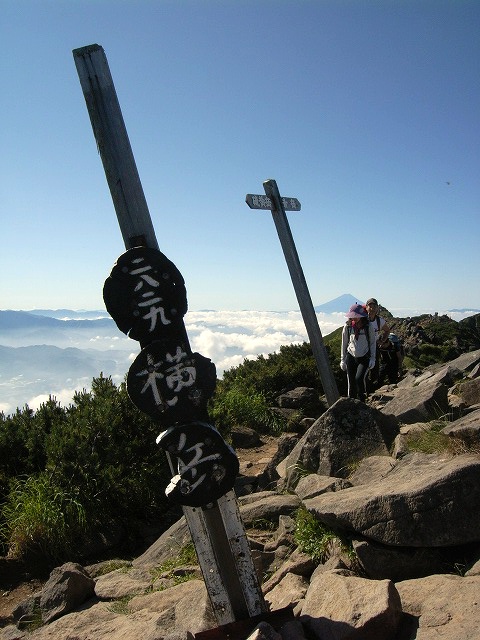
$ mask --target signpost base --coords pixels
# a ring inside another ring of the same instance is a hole
[[[237,640],[247,638],[248,634],[251,634],[256,627],[261,622],[268,622],[277,632],[286,623],[295,619],[292,607],[284,607],[286,608],[260,614],[243,620],[239,620],[228,624],[222,625],[216,628],[200,632],[194,635],[195,640]]]

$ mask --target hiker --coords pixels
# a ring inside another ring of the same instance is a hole
[[[368,320],[368,314],[361,304],[356,304],[351,306],[346,316],[348,319],[343,329],[342,337],[340,368],[347,373],[348,389],[348,398],[356,398],[365,403],[366,397],[366,377],[369,370],[375,366],[376,352],[376,344],[373,326]]]
[[[374,329],[375,335],[375,342],[377,346],[375,366],[370,371],[368,377],[368,386],[370,391],[372,391],[379,386],[379,368],[380,360],[378,346],[380,340],[387,339],[390,329],[385,319],[378,315],[378,301],[374,298],[369,298],[366,303],[365,308],[368,314],[368,318]]]
[[[395,384],[398,380],[401,373],[403,358],[403,351],[401,343],[398,337],[393,333],[389,333],[387,337],[382,336],[379,340],[378,345],[380,355],[379,378],[379,386],[383,386],[387,379],[390,384]]]

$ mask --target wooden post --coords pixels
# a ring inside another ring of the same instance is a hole
[[[281,198],[275,179],[270,179],[263,182],[266,197],[247,194],[246,201],[251,208],[270,209],[277,231],[287,264],[305,325],[327,401],[329,407],[340,398],[335,379],[332,372],[319,325],[292,235],[285,212],[287,207],[291,210],[300,210],[300,204],[296,198]]]
[[[105,54],[101,46],[95,44],[72,51],[74,59],[100,154],[126,248],[141,246],[158,249],[158,245],[148,208],[144,195]],[[244,528],[233,491],[229,491],[217,501],[205,507],[183,507],[210,599],[218,624],[222,625],[264,613],[266,606],[255,570]]]

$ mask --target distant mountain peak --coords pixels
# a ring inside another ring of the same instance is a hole
[[[352,304],[358,303],[363,304],[363,302],[360,298],[356,297],[351,294],[342,294],[342,295],[330,301],[320,305],[314,307],[315,311],[318,312],[329,313],[342,312],[346,313]]]

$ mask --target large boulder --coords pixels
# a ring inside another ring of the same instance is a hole
[[[316,421],[299,441],[289,456],[282,464],[287,472],[283,485],[294,486],[305,471],[325,476],[347,477],[357,463],[363,458],[370,455],[388,455],[385,439],[382,435],[382,429],[386,429],[385,415],[359,401],[347,398],[340,398]]]
[[[304,505],[319,520],[335,528],[356,532],[367,538],[389,545],[416,547],[454,546],[480,540],[480,456],[468,454],[446,459],[439,456],[415,453],[407,455],[380,482],[357,486],[334,493],[327,493],[305,501]]]
[[[351,575],[341,570],[324,572],[313,577],[310,583],[301,612],[301,620],[304,626],[310,633],[309,637],[321,639],[331,638],[337,640],[393,640],[401,618],[401,605],[400,598],[392,582],[388,580],[374,581]]]
[[[383,406],[383,413],[395,416],[401,423],[407,423],[426,422],[444,415],[448,410],[448,387],[442,382],[440,382],[436,379],[428,379],[403,389],[401,393],[397,393],[394,397]]]
[[[408,615],[417,620],[418,629],[415,635],[409,637],[421,640],[478,640],[479,636],[480,610],[480,576],[462,577],[455,575],[433,575],[424,578],[399,582],[396,585],[401,601],[404,614]]]

